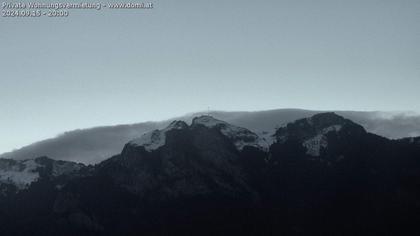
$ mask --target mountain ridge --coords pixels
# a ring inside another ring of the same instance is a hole
[[[25,173],[38,171],[41,176],[22,188],[13,188],[8,181],[0,181],[0,222],[0,230],[6,235],[35,235],[136,235],[140,233],[151,235],[184,234],[223,235],[242,234],[246,235],[279,234],[295,235],[308,234],[314,235],[397,234],[410,230],[415,233],[418,219],[420,192],[420,147],[418,138],[392,140],[367,132],[362,126],[334,113],[324,113],[297,120],[279,128],[274,133],[273,142],[266,150],[255,146],[252,138],[256,133],[207,116],[198,117],[190,126],[183,121],[175,121],[162,130],[151,130],[149,134],[159,133],[159,145],[148,148],[154,139],[153,135],[145,134],[141,139],[126,143],[121,152],[93,166],[76,165],[78,170],[59,175],[47,168],[23,168]],[[69,163],[42,157],[28,161],[42,164]],[[310,143],[318,146],[316,153],[306,142],[322,134],[322,142]],[[244,138],[249,141],[239,148],[236,142]],[[0,161],[17,163],[26,161],[4,160]]]

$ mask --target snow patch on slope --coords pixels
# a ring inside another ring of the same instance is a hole
[[[157,149],[165,144],[166,136],[162,131],[158,130],[154,130],[154,131],[146,133],[142,136],[141,137],[130,142],[130,144],[134,145],[135,146],[142,146],[148,151],[156,150]]]
[[[27,160],[20,163],[11,163],[5,166],[0,169],[0,182],[10,184],[16,185],[18,189],[23,189],[29,186],[32,182],[36,181],[39,177],[39,173],[36,172],[37,168],[41,166],[33,160]]]
[[[136,146],[142,146],[146,149],[145,150],[150,152],[151,151],[155,150],[164,145],[165,145],[166,141],[166,132],[170,130],[177,129],[182,129],[186,127],[185,123],[181,121],[174,121],[168,126],[164,129],[160,130],[156,130],[143,134],[140,138],[132,140],[129,144]]]
[[[199,124],[209,128],[215,128],[215,127],[219,128],[221,133],[233,141],[234,144],[238,150],[242,150],[246,146],[252,146],[260,149],[266,151],[268,150],[271,140],[272,139],[267,139],[261,138],[257,135],[247,129],[229,124],[229,123],[216,119],[210,116],[203,116],[194,118],[193,123],[195,125]]]
[[[307,149],[307,154],[313,156],[319,156],[322,148],[324,148],[328,147],[328,143],[327,139],[325,135],[326,134],[330,132],[338,132],[343,127],[340,125],[334,125],[323,129],[315,136],[311,138],[304,141],[302,145]]]
[[[330,126],[326,128],[325,128],[320,132],[324,134],[325,134],[329,132],[333,131],[337,132],[341,130],[342,126],[340,125],[333,125],[331,126]]]
[[[313,156],[319,156],[320,154],[321,148],[326,148],[328,145],[328,143],[325,136],[321,134],[316,135],[316,136],[305,141],[304,141],[302,145],[307,149],[307,154]]]

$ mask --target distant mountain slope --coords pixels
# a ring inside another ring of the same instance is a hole
[[[144,133],[152,130],[166,127],[169,123],[175,119],[185,121],[189,124],[194,117],[205,113],[203,112],[190,114],[165,121],[155,122],[148,122],[129,125],[124,125],[101,127],[67,132],[57,137],[32,144],[11,152],[0,155],[0,157],[22,160],[39,156],[48,156],[54,159],[73,161],[80,162],[87,164],[97,163],[111,156],[119,153],[124,144],[131,140],[140,136]],[[336,113],[360,124],[368,131],[389,138],[400,138],[420,135],[420,116],[408,116],[402,113],[367,112],[347,111],[337,111]],[[273,110],[250,112],[234,112],[212,111],[208,114],[216,118],[241,127],[244,127],[254,132],[259,133],[263,131],[272,131],[275,127],[279,127],[289,122],[302,118],[312,116],[320,111],[316,111],[295,109],[279,109]]]
[[[56,185],[66,181],[67,181],[69,176],[73,175],[77,176],[81,169],[86,167],[83,164],[65,161],[48,159],[48,157],[38,157],[33,159],[23,160],[18,161],[9,159],[0,159],[0,195],[10,192],[23,190],[29,188],[33,183],[41,181],[45,179],[49,179],[53,178],[57,179]]]

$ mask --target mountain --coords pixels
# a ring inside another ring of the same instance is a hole
[[[4,235],[229,235],[397,235],[408,233],[419,234],[417,223],[420,218],[420,137],[391,140],[366,131],[365,127],[334,113],[330,112],[318,114],[289,123],[264,134],[258,134],[253,131],[207,115],[195,117],[189,123],[182,121],[173,121],[164,128],[150,131],[126,143],[121,153],[92,166],[53,160],[45,157],[22,161],[10,160],[1,160],[0,165],[0,232]]]
[[[7,153],[1,154],[0,157],[21,160],[32,158],[38,156],[47,156],[54,159],[80,162],[86,164],[94,164],[104,160],[108,157],[119,153],[122,148],[126,143],[142,134],[156,129],[160,129],[164,128],[174,120],[182,120],[190,124],[193,118],[204,113],[194,113],[180,117],[158,122],[148,122],[129,125],[122,125],[105,127],[101,127],[67,132],[57,137],[35,143],[17,150]],[[420,136],[420,116],[403,113],[369,112],[343,111],[336,111],[335,113],[352,120],[362,125],[368,131],[386,137],[396,139],[405,137]],[[279,109],[253,112],[229,112],[213,111],[207,112],[213,117],[241,127],[244,127],[258,134],[271,132],[276,128],[284,125],[295,120],[311,116],[321,112],[316,111],[293,109]]]
[[[50,159],[47,157],[37,157],[39,158],[24,160],[0,159],[0,183],[4,186],[13,186],[15,191],[27,189],[32,183],[43,179],[57,178],[70,175],[78,172],[85,167],[83,164],[65,161],[59,161]]]

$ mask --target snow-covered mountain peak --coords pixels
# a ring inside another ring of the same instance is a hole
[[[166,132],[170,131],[171,130],[178,130],[186,128],[188,128],[188,126],[185,122],[181,121],[173,121],[173,122],[169,124],[166,128],[159,130],[155,130],[144,134],[139,138],[133,140],[128,144],[135,146],[142,146],[146,149],[145,150],[150,152],[151,151],[155,150],[164,145],[165,145],[166,141]]]
[[[153,130],[155,131],[148,132],[144,134],[139,138],[132,140],[129,144],[136,146],[142,146],[144,147],[146,151],[150,151],[155,150],[164,145],[165,143],[165,133],[160,130]]]
[[[217,128],[221,133],[232,141],[238,150],[242,150],[246,146],[252,146],[258,148],[262,150],[267,151],[272,142],[268,139],[261,137],[247,129],[229,124],[229,123],[216,119],[210,116],[201,116],[193,119],[191,126],[202,125],[208,128]]]
[[[195,117],[192,121],[192,125],[203,125],[209,128],[212,128],[219,125],[228,125],[228,123],[214,118],[214,117],[206,115],[202,115],[204,116]]]
[[[272,143],[271,139],[268,139],[264,137],[260,137],[256,134],[247,129],[229,124],[229,123],[216,119],[210,116],[201,116],[193,119],[192,123],[190,127],[183,121],[175,121],[165,128],[160,130],[155,130],[144,134],[139,138],[132,140],[129,144],[133,146],[142,146],[146,151],[150,152],[159,148],[165,145],[166,141],[166,133],[171,130],[187,129],[188,128],[193,129],[198,126],[203,126],[210,129],[217,129],[222,134],[231,140],[238,150],[242,150],[246,146],[252,146],[260,149],[266,151]]]

